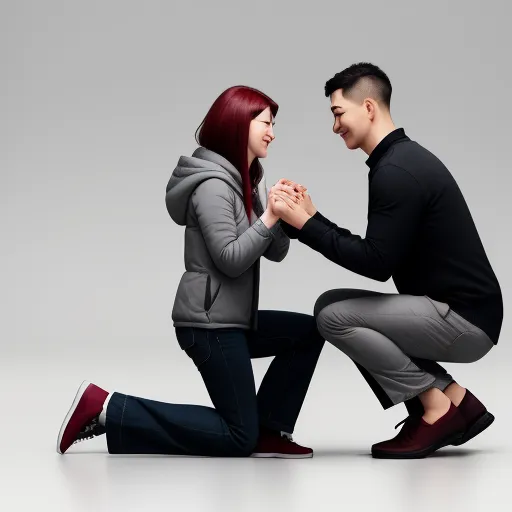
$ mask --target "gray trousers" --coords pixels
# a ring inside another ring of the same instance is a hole
[[[370,379],[385,393],[392,405],[406,401],[433,387],[443,390],[454,380],[445,370],[434,362],[470,363],[479,360],[495,345],[483,331],[460,316],[447,305],[425,296],[416,296],[400,294],[386,294],[361,290],[332,290],[319,297],[315,306],[315,315],[319,332],[325,339],[347,355],[356,363],[378,396],[378,392]],[[385,401],[380,401],[386,409]],[[369,373],[370,378],[365,374],[364,370]]]

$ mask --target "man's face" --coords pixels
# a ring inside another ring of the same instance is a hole
[[[331,110],[334,116],[333,132],[341,136],[349,149],[356,149],[360,147],[367,136],[371,126],[371,122],[368,116],[368,111],[366,107],[366,101],[359,104],[344,97],[342,93],[342,89],[337,89],[331,95]]]

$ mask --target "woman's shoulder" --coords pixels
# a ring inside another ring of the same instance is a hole
[[[227,195],[231,195],[235,192],[232,186],[225,180],[221,178],[217,177],[210,177],[202,181],[196,188],[194,192],[200,194],[207,193],[212,194]]]
[[[243,197],[235,190],[231,184],[221,178],[215,177],[213,178],[209,178],[200,183],[196,188],[193,194],[193,199],[196,204],[205,203],[215,203],[220,204],[228,202],[234,205],[241,201],[243,204]]]

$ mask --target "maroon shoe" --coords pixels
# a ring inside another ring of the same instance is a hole
[[[393,439],[378,443],[372,446],[372,456],[375,458],[398,459],[413,459],[426,457],[440,448],[451,444],[459,438],[463,433],[466,426],[463,418],[455,405],[451,404],[448,412],[433,424],[428,424],[419,416],[410,417],[405,420],[404,426],[398,435]]]
[[[492,424],[495,418],[477,398],[467,389],[463,399],[457,408],[465,420],[466,426],[466,430],[462,436],[451,444],[455,446],[458,446],[463,444],[482,432]]]
[[[313,457],[313,449],[301,446],[294,442],[291,436],[287,434],[282,434],[278,432],[265,429],[261,429],[259,439],[257,445],[250,457],[269,458],[285,458],[289,459],[308,458]]]
[[[95,385],[86,381],[84,381],[81,385],[68,412],[60,429],[57,444],[57,452],[61,454],[65,453],[71,445],[82,440],[91,438],[97,435],[103,434],[105,430],[98,422],[98,417],[102,410],[103,405],[109,393]]]

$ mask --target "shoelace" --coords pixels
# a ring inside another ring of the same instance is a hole
[[[408,421],[411,423],[412,423],[418,420],[419,416],[413,416],[409,415],[395,426],[395,430],[396,429],[401,425]]]
[[[85,426],[83,430],[78,434],[77,439],[72,443],[75,444],[87,440],[94,438],[94,437],[105,433],[105,428],[98,423],[98,418],[94,418],[89,424]]]
[[[394,427],[396,429],[401,425],[406,422],[409,418],[410,417],[407,417],[400,422]]]
[[[291,442],[293,442],[293,438],[292,435],[281,431],[280,433],[281,437],[285,438],[286,439]]]
[[[403,438],[407,438],[410,439],[412,434],[415,429],[414,427],[417,423],[417,417],[412,416],[408,416],[403,420],[396,425],[395,428],[396,430],[400,425],[404,424],[404,425],[403,429],[399,432],[398,436]]]

